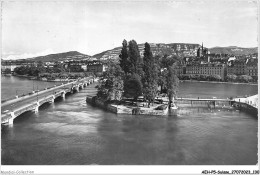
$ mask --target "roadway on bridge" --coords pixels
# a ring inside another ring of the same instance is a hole
[[[56,91],[57,92],[61,91],[63,89],[70,89],[73,83],[75,84],[75,82],[71,82],[71,83],[66,84],[56,87],[42,91],[38,92],[38,94],[36,93],[30,96],[28,96],[25,98],[17,99],[16,101],[9,103],[7,102],[1,105],[1,114],[7,113],[13,111],[13,109],[17,109],[26,105],[27,104],[37,103],[37,100],[43,99],[51,95],[54,95]],[[91,78],[86,78],[88,79],[80,80],[77,82],[79,83],[83,81],[87,81]]]
[[[53,90],[45,92],[46,93],[38,94],[37,96],[37,92],[35,96],[29,97],[23,100],[18,101],[11,104],[6,104],[8,105],[1,106],[1,113],[8,112],[12,111],[13,109],[17,109],[21,107],[25,106],[25,104],[30,104],[35,102],[36,103],[38,98],[38,100],[42,99],[41,100],[51,95],[55,94],[55,92],[58,92],[62,90],[62,88],[58,88],[58,89]]]

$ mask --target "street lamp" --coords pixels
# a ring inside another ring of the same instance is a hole
[[[14,103],[13,105],[12,103],[11,108],[12,113],[14,111],[13,106],[14,108]]]
[[[38,84],[37,87],[37,103],[38,101],[38,90],[39,92],[38,88]]]
[[[33,81],[33,92],[34,90],[34,79]]]

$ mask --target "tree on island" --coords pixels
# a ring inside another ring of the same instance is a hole
[[[112,62],[110,63],[109,63],[107,71],[103,73],[103,74],[100,79],[100,83],[101,83],[98,88],[98,90],[97,97],[98,97],[106,101],[117,100],[119,100],[118,101],[122,99],[122,97],[124,86],[124,80],[123,82],[124,73],[120,66],[119,65]]]
[[[129,48],[128,52],[129,60],[129,69],[131,74],[138,74],[141,78],[143,75],[142,65],[143,63],[142,58],[141,58],[139,49],[137,44],[135,40],[131,40],[130,42],[129,40]]]
[[[150,107],[150,103],[153,102],[157,94],[157,90],[158,84],[157,85],[158,75],[158,68],[155,62],[154,58],[150,49],[150,45],[147,43],[145,43],[144,55],[143,62],[143,69],[144,73],[142,81],[143,83],[143,94],[145,99],[148,100],[148,108]]]
[[[138,74],[134,73],[135,74],[129,75],[128,76],[126,80],[124,83],[124,96],[128,98],[133,98],[135,102],[136,100],[137,102],[137,98],[142,95],[142,84],[140,76]]]
[[[122,69],[125,73],[126,74],[130,73],[130,63],[128,55],[127,45],[127,41],[125,40],[123,40],[122,47],[123,45],[121,52],[120,56],[119,54],[120,60],[119,58],[120,65]]]
[[[174,69],[174,67],[175,65],[171,66],[168,66],[167,71],[166,84],[167,82],[167,93],[169,101],[169,106],[173,102],[177,95],[179,84],[179,80]]]
[[[138,96],[142,95],[142,86],[141,77],[143,76],[142,61],[138,47],[138,46],[135,40],[130,40],[127,47],[127,42],[125,39],[122,44],[123,45],[120,56],[120,65],[125,74],[124,81],[124,96],[128,98],[134,98],[135,102],[137,100]]]
[[[174,65],[175,65],[173,69],[177,66],[176,65],[178,62],[179,61],[176,56],[170,56],[166,54],[161,58],[160,59],[159,63],[160,67],[160,70],[158,74],[159,78],[158,79],[158,84],[161,88],[161,93],[166,92],[167,92],[167,86],[168,88],[167,82],[167,78],[169,75],[169,67],[173,66]]]

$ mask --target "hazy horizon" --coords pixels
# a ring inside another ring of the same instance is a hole
[[[150,43],[191,43],[203,45],[207,48],[236,46],[246,48],[258,47],[257,22],[257,1],[248,1],[242,0],[234,2],[229,0],[221,1],[204,0],[195,2],[183,1],[171,1],[149,2],[145,1],[127,2],[121,1],[117,2],[107,1],[98,2],[98,1],[85,2],[81,1],[39,1],[31,2],[25,1],[21,2],[11,1],[2,3],[2,53],[1,58],[6,59],[18,59],[72,51],[77,51],[84,54],[92,55],[121,46],[123,39],[129,40],[134,39],[139,44],[147,42]]]

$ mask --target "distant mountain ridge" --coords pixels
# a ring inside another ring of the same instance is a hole
[[[84,54],[81,53],[76,51],[72,51],[61,53],[51,54],[43,56],[39,56],[25,59],[20,59],[22,60],[39,61],[46,62],[50,62],[72,60],[91,60],[96,59],[100,60],[113,59],[118,59],[121,52],[121,47],[117,47],[110,50],[107,50],[92,56]],[[197,56],[197,49],[202,46],[200,44],[184,43],[171,43],[167,44],[163,43],[149,43],[152,51],[153,55],[159,55],[161,56],[166,54],[169,55],[176,55],[184,57],[190,57]],[[210,54],[225,54],[238,56],[236,55],[242,55],[257,54],[258,52],[258,47],[249,48],[245,48],[234,46],[222,47],[216,46],[218,47],[208,48]],[[138,44],[139,52],[140,50],[140,55],[143,56],[144,48],[144,43],[140,44]],[[205,45],[204,48],[206,48]]]
[[[64,61],[69,60],[87,60],[91,59],[91,56],[84,54],[81,53],[76,51],[71,51],[67,52],[54,54],[50,54],[48,55],[35,57],[26,59],[27,60],[39,61],[46,62]]]
[[[239,55],[245,55],[254,54],[258,53],[258,47],[249,48],[245,48],[234,46],[230,46],[226,47],[217,47],[209,48],[210,54],[225,54],[238,56]]]

